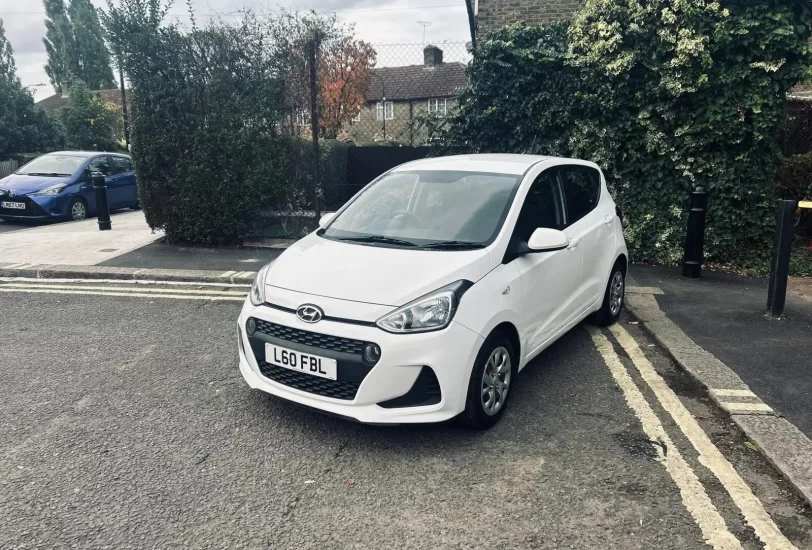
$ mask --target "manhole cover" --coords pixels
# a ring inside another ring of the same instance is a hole
[[[118,250],[119,249],[101,249],[100,252],[114,252]]]

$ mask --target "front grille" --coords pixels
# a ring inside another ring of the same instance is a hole
[[[262,375],[271,380],[299,390],[325,397],[344,400],[353,400],[361,383],[325,379],[269,364],[263,360],[258,359],[258,364]]]
[[[362,355],[364,347],[369,343],[368,342],[316,333],[297,329],[265,321],[258,319],[254,319],[256,323],[258,332],[283,340],[322,349],[358,355]]]
[[[0,196],[0,202],[16,202],[25,204],[25,210],[17,209],[3,208],[0,203],[0,215],[17,216],[45,216],[46,212],[33,200],[26,196],[15,195],[13,198],[5,194]]]

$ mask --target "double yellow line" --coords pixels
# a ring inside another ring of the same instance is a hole
[[[0,292],[11,293],[25,293],[104,296],[172,299],[191,300],[228,301],[243,302],[247,294],[246,290],[209,290],[203,289],[145,288],[141,285],[131,287],[98,285],[46,284],[36,283],[0,283]]]

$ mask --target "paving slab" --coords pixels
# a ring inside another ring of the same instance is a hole
[[[62,264],[80,266],[92,266],[149,244],[161,238],[164,234],[159,231],[153,232],[146,223],[143,211],[112,214],[112,231],[99,231],[97,219],[90,219],[79,222],[72,222],[29,227],[15,231],[3,233],[0,239],[0,261],[9,264],[16,263],[24,265],[33,264]]]

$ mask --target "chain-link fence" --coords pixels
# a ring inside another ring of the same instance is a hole
[[[289,184],[287,209],[293,211],[315,211],[313,184],[316,178],[312,138],[313,121],[311,92],[315,87],[318,112],[316,124],[319,137],[319,206],[326,211],[338,209],[359,190],[377,176],[395,166],[428,155],[426,144],[430,127],[437,127],[456,107],[456,93],[468,84],[466,70],[470,55],[464,42],[445,42],[436,44],[364,44],[324,45],[318,54],[315,75],[310,75],[308,55],[314,54],[305,47],[300,55],[291,57],[287,113],[280,129],[299,141],[296,176]],[[335,67],[346,67],[342,72],[336,72]]]
[[[359,145],[384,144],[417,146],[424,145],[428,136],[427,126],[432,118],[436,124],[456,108],[455,92],[467,86],[466,65],[470,58],[465,43],[448,42],[437,44],[404,44],[374,45],[377,64],[370,72],[369,82],[364,101],[342,133],[341,139]]]
[[[808,153],[812,150],[812,92],[807,96],[798,96],[790,100],[787,105],[788,117],[782,134],[781,141],[782,150],[786,156]]]

